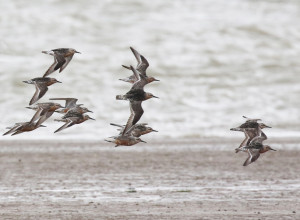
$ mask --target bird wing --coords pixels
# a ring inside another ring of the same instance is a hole
[[[136,59],[139,66],[142,62],[141,59],[141,56],[138,51],[137,51],[132,47],[130,47],[130,48]]]
[[[133,67],[131,65],[131,70],[133,71],[134,75],[138,80],[133,84],[132,88],[135,89],[143,89],[146,84],[148,83],[146,77],[143,75]]]
[[[248,149],[247,152],[248,153],[248,157],[244,163],[243,166],[246,166],[255,161],[259,158],[260,154],[258,149]]]
[[[69,108],[74,107],[76,106],[76,102],[79,100],[75,98],[50,98],[50,100],[62,100],[66,101],[65,106],[65,108]]]
[[[124,136],[125,134],[129,134],[131,131],[130,129],[137,123],[143,114],[144,112],[141,105],[142,101],[131,101],[130,104],[130,108],[131,114],[127,122],[122,134]]]
[[[3,134],[4,135],[6,135],[12,133],[16,131],[23,126],[24,126],[24,123],[16,123],[11,129]]]
[[[73,55],[73,54],[67,57],[65,57],[65,61],[61,67],[60,68],[59,72],[62,72],[64,69],[69,63],[72,59]]]
[[[36,124],[37,129],[44,121],[45,121],[50,117],[51,117],[54,112],[55,111],[48,111],[41,117],[40,118]]]
[[[71,118],[69,118],[65,120],[67,120],[67,121],[64,125],[57,129],[54,133],[56,133],[64,129],[73,125],[74,123],[73,119],[72,121]]]
[[[44,77],[45,77],[49,75],[55,71],[63,66],[66,62],[66,60],[63,55],[55,53],[54,56],[54,62],[49,68],[43,76]]]
[[[41,113],[45,110],[41,107],[38,107],[37,111],[36,112],[30,121],[30,123],[33,123],[34,122],[41,117]]]
[[[248,135],[246,130],[244,129],[243,128],[244,135],[245,133],[245,138],[238,148],[241,148],[247,145],[248,139],[249,139],[249,135]]]
[[[141,55],[140,58],[141,58],[141,62],[137,67],[136,69],[140,72],[145,76],[146,76],[146,71],[149,66],[149,64],[145,57]]]
[[[130,48],[136,59],[138,64],[137,65],[136,69],[144,75],[146,76],[146,69],[148,68],[149,64],[145,57],[140,54],[139,52],[134,49],[135,48],[130,47]]]
[[[31,105],[37,101],[42,97],[44,96],[48,89],[47,85],[45,84],[47,83],[38,83],[38,84],[35,82],[34,82],[36,89],[35,93],[30,101],[29,105],[30,104]]]

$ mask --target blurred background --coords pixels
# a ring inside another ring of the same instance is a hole
[[[144,90],[161,98],[143,101],[144,115],[139,122],[146,122],[160,133],[152,133],[142,139],[171,139],[204,138],[209,137],[232,138],[238,136],[230,128],[240,125],[244,121],[242,115],[254,118],[261,118],[268,125],[274,127],[266,132],[269,137],[300,137],[299,95],[300,91],[300,5],[299,1],[271,0],[258,1],[246,0],[204,0],[200,1],[168,0],[139,1],[135,0],[64,0],[30,1],[14,0],[0,2],[0,37],[1,129],[2,134],[6,131],[5,127],[21,122],[29,121],[34,114],[33,110],[25,109],[35,91],[34,86],[23,83],[22,81],[42,76],[53,62],[53,57],[42,53],[40,51],[66,47],[74,48],[83,54],[76,54],[63,73],[54,72],[51,76],[64,83],[51,85],[46,95],[38,102],[47,102],[52,97],[74,97],[94,112],[89,115],[97,121],[88,121],[56,134],[52,132],[63,124],[52,121],[62,115],[55,114],[44,123],[47,127],[12,137],[1,136],[1,139],[59,139],[100,140],[116,134],[115,127],[109,126],[110,122],[125,124],[130,114],[128,101],[115,101],[116,94],[125,94],[132,85],[118,80],[132,74],[120,65],[136,65],[136,60],[128,47],[132,46],[148,59],[150,65],[147,74],[161,80],[147,85]]]

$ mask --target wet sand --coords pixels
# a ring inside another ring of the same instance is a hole
[[[275,152],[268,152],[261,156],[257,162],[246,167],[241,166],[248,155],[243,153],[235,154],[233,150],[238,143],[234,141],[208,141],[196,140],[191,142],[181,141],[170,141],[164,145],[158,141],[145,144],[141,143],[135,146],[114,148],[112,145],[94,142],[82,143],[64,141],[60,142],[38,141],[0,141],[0,219],[300,219],[300,167],[299,162],[300,150],[292,150],[296,146],[300,149],[297,141],[287,144],[279,142],[272,146],[279,150]]]

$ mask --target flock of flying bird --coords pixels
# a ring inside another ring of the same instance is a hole
[[[144,141],[140,139],[140,136],[152,132],[158,132],[147,125],[147,123],[143,123],[137,124],[144,112],[142,106],[142,102],[151,98],[159,98],[152,94],[144,91],[144,86],[154,81],[160,81],[153,77],[147,76],[146,71],[149,66],[149,64],[145,57],[135,50],[134,48],[130,47],[131,50],[137,61],[137,65],[135,69],[133,66],[127,67],[129,66],[121,65],[125,68],[131,70],[133,74],[130,76],[121,80],[132,84],[131,88],[126,94],[122,95],[117,95],[116,98],[118,100],[129,100],[130,111],[131,113],[127,122],[126,125],[120,125],[112,123],[110,124],[118,127],[119,134],[116,136],[109,137],[113,139],[104,141],[110,142],[116,144],[115,147],[123,145],[126,146],[131,146]]]
[[[133,48],[129,47],[137,60],[137,67],[121,65],[132,72],[132,75],[121,80],[132,84],[131,89],[125,94],[116,96],[116,100],[128,100],[131,113],[126,125],[110,124],[118,127],[119,134],[115,136],[109,137],[113,140],[104,140],[108,142],[114,143],[116,147],[121,145],[130,146],[144,141],[139,137],[148,133],[157,131],[147,126],[147,123],[143,123],[137,124],[144,112],[142,106],[142,102],[151,98],[159,98],[152,94],[144,91],[144,86],[154,81],[160,81],[153,77],[147,76],[146,71],[149,66],[149,64],[145,57]],[[60,100],[65,101],[64,107],[57,103],[50,102],[42,103],[37,103],[35,106],[25,107],[37,111],[29,122],[16,123],[14,126],[6,128],[9,129],[4,135],[10,134],[15,135],[34,130],[40,127],[45,127],[42,123],[52,116],[54,112],[65,114],[61,119],[55,119],[55,121],[64,122],[66,123],[54,132],[55,133],[64,129],[83,122],[89,119],[96,120],[84,114],[91,111],[80,104],[76,104],[77,98],[50,98],[50,100]],[[263,128],[271,128],[263,123],[259,123],[260,119],[251,119],[243,116],[247,121],[239,126],[229,130],[244,132],[245,138],[242,142],[239,147],[235,149],[237,154],[240,151],[248,153],[248,157],[242,166],[246,166],[257,160],[261,154],[270,150],[276,151],[267,145],[263,145],[263,141],[268,138],[262,130]],[[54,56],[54,62],[42,77],[38,77],[24,82],[28,84],[34,84],[36,90],[32,98],[29,103],[30,106],[35,103],[44,96],[50,86],[54,83],[62,83],[54,78],[46,77],[60,68],[59,72],[63,71],[70,61],[75,53],[81,53],[71,48],[61,48],[48,51],[41,51],[46,54]]]
[[[263,145],[263,140],[264,142],[267,138],[266,134],[261,130],[265,128],[270,128],[272,127],[266,125],[263,123],[259,123],[257,122],[262,120],[260,119],[251,119],[244,116],[243,117],[247,119],[246,122],[239,126],[235,128],[231,128],[230,130],[235,131],[239,131],[244,132],[245,136],[245,138],[242,142],[239,147],[235,149],[236,153],[240,152],[240,151],[248,153],[248,157],[242,166],[246,166],[250,164],[258,159],[261,153],[264,153],[270,150],[275,151],[277,151],[267,145]]]
[[[50,102],[42,103],[38,103],[34,106],[26,107],[26,108],[34,110],[36,112],[29,122],[25,122],[15,123],[15,125],[6,129],[10,129],[2,135],[6,135],[9,134],[16,135],[24,132],[28,132],[36,129],[40,127],[46,127],[42,123],[48,119],[55,112],[65,114],[61,119],[55,119],[55,121],[65,122],[65,124],[56,130],[55,133],[72,126],[76,124],[79,124],[89,119],[96,120],[83,113],[92,112],[85,107],[80,104],[76,104],[77,100],[76,98],[50,98],[50,100],[60,100],[65,101],[65,107],[57,103]],[[42,51],[42,53],[48,54],[54,56],[54,62],[48,69],[42,77],[38,77],[30,80],[24,81],[22,82],[29,84],[34,84],[36,90],[32,98],[29,103],[30,106],[35,103],[44,96],[47,91],[49,86],[56,83],[62,83],[54,78],[46,77],[60,68],[59,72],[63,71],[69,63],[73,57],[74,53],[81,53],[71,48],[60,48],[47,51]]]

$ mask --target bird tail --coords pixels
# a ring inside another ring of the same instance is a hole
[[[119,125],[114,123],[110,123],[110,125],[115,126],[122,128],[125,127],[123,125]]]
[[[114,141],[110,140],[104,139],[104,141],[112,143],[114,143]]]
[[[26,80],[22,82],[29,84],[33,84],[34,82],[31,80]]]
[[[125,95],[117,95],[116,98],[118,100],[126,100],[127,99]]]
[[[122,67],[127,69],[131,70],[131,68],[127,66],[123,65],[122,66]]]
[[[232,128],[229,130],[234,131],[242,131],[242,129],[240,128]]]
[[[54,52],[52,51],[42,51],[42,53],[50,55],[54,55]]]

